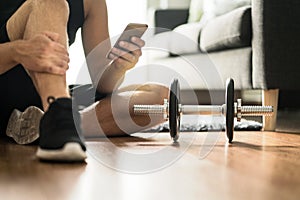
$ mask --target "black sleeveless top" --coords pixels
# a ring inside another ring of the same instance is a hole
[[[70,13],[67,30],[69,39],[69,43],[70,45],[74,42],[77,30],[81,27],[82,27],[84,20],[84,11],[83,0],[67,0],[69,4],[70,12]],[[0,3],[0,27],[2,27],[13,14],[26,0],[11,0],[4,2]]]

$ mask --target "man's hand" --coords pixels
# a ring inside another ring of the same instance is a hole
[[[119,46],[123,49],[113,48],[110,53],[109,58],[115,61],[113,63],[118,69],[128,70],[134,67],[137,62],[138,62],[139,58],[142,54],[141,48],[145,45],[145,41],[137,37],[133,37],[132,36],[131,41],[132,42],[120,41]]]
[[[67,50],[63,45],[59,43],[59,34],[51,32],[43,32],[36,35],[32,38],[28,40],[22,40],[17,50],[17,62],[23,65],[26,69],[37,72],[42,72],[63,75],[65,74],[67,69],[68,69],[69,57]]]

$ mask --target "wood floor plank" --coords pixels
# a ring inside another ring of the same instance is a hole
[[[35,156],[36,145],[26,146],[18,145],[7,139],[0,138],[0,199],[76,199],[166,199],[231,199],[299,199],[300,193],[300,134],[293,134],[270,132],[248,132],[235,132],[234,142],[229,144],[223,132],[182,133],[178,144],[174,145],[170,139],[168,133],[140,133],[130,137],[110,138],[101,138],[87,141],[88,151],[88,157],[85,163],[73,163],[69,164],[40,162]]]

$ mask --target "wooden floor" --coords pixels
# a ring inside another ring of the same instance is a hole
[[[294,134],[267,132],[235,132],[234,143],[228,144],[223,133],[212,132],[206,133],[199,133],[182,133],[179,144],[172,144],[167,133],[153,134],[137,134],[133,137],[102,139],[87,142],[88,148],[88,157],[85,163],[62,164],[54,163],[44,163],[37,160],[35,156],[36,146],[20,146],[7,139],[1,139],[0,144],[0,199],[28,199],[32,200],[39,199],[47,199],[51,200],[60,199],[80,199],[129,200],[136,199],[141,200],[170,199],[174,200],[213,199],[231,200],[240,199],[261,199],[265,200],[272,199],[300,199],[300,134]]]

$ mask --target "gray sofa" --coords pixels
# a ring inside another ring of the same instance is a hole
[[[214,67],[218,75],[210,74],[210,77],[206,77],[204,81],[196,82],[191,86],[198,90],[207,89],[205,84],[208,80],[212,80],[210,89],[220,90],[224,89],[224,84],[213,84],[215,78],[220,77],[223,82],[230,76],[235,80],[235,88],[238,90],[252,90],[257,89],[262,90],[265,97],[262,103],[272,104],[277,109],[278,95],[279,90],[279,99],[282,106],[294,105],[298,105],[300,90],[300,82],[299,78],[300,70],[300,0],[253,0],[250,6],[242,7],[208,21],[199,32],[199,51],[178,56],[176,52],[165,56],[151,57],[151,63],[158,63],[163,65],[176,66],[182,69],[187,68],[186,63],[181,61],[183,57],[203,72],[204,77],[206,69]],[[175,28],[182,24],[187,23],[189,13],[187,9],[165,9],[155,11],[155,27],[162,27],[166,30]],[[156,35],[163,34],[164,29],[156,29]]]

